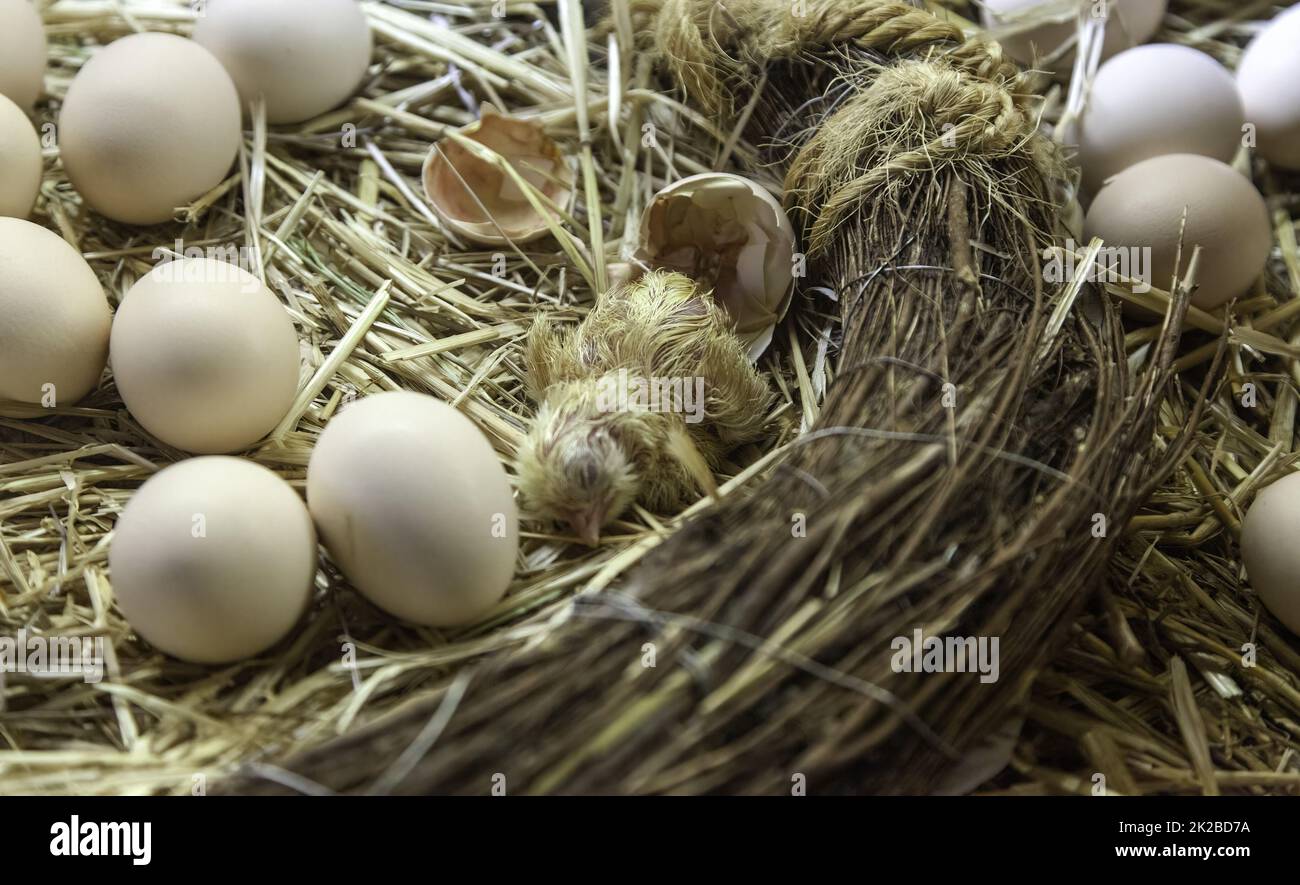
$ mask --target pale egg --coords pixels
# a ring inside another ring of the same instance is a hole
[[[1077,31],[1078,0],[981,0],[980,7],[983,27],[994,30],[998,41],[1012,58],[1026,65],[1037,65],[1074,39]],[[1091,13],[1105,10],[1107,14],[1102,59],[1147,41],[1158,29],[1167,7],[1167,0],[1117,0],[1105,6],[1091,0],[1084,7]],[[1072,49],[1057,64],[1057,68],[1068,67],[1074,56]],[[1055,18],[1055,21],[1039,21],[1044,18]]]
[[[1167,44],[1153,44],[1124,51],[1103,65],[1096,74],[1078,128],[1080,162],[1086,191],[1095,195],[1106,179],[1145,159],[1166,154],[1199,154],[1226,162],[1232,161],[1243,140],[1244,112],[1232,74],[1212,57],[1189,47]]]
[[[4,95],[0,95],[0,216],[24,218],[30,214],[39,193],[43,170],[43,160],[40,141],[31,122],[23,111]]]
[[[50,407],[72,405],[97,386],[108,354],[111,311],[97,276],[78,252],[56,233],[22,219],[0,217],[0,398]]]
[[[440,222],[461,238],[484,245],[523,244],[548,234],[554,214],[545,203],[564,208],[574,187],[575,174],[572,166],[539,122],[503,115],[490,105],[483,106],[480,120],[462,129],[459,136],[494,151],[523,180],[543,196],[536,207],[513,175],[453,137],[444,138],[434,145],[426,159],[422,173],[425,195]]]
[[[25,111],[30,109],[42,92],[46,63],[47,41],[40,15],[31,0],[0,0],[0,95],[6,96]]]
[[[351,583],[377,606],[404,620],[420,624],[447,627],[471,623],[485,615],[502,598],[512,578],[518,546],[517,511],[505,470],[487,438],[465,415],[437,399],[413,392],[386,392],[351,403],[328,422],[313,451],[308,468],[307,502],[328,552]]]
[[[1084,240],[1102,237],[1108,250],[1121,249],[1131,268],[1143,268],[1147,283],[1168,291],[1174,272],[1183,215],[1186,210],[1186,226],[1182,246],[1180,276],[1185,273],[1195,245],[1202,246],[1193,304],[1209,310],[1247,292],[1264,268],[1272,246],[1272,231],[1265,203],[1251,182],[1223,162],[1195,154],[1176,154],[1144,160],[1110,179],[1092,202],[1085,220]]]
[[[71,182],[92,209],[114,220],[134,224],[152,224],[172,220],[178,207],[186,206],[222,182],[234,163],[241,139],[239,102],[233,83],[219,61],[208,51],[192,41],[170,34],[142,33],[122,38],[97,52],[82,68],[68,89],[59,120],[59,143],[63,164]]]
[[[316,536],[308,511],[294,489],[265,467],[233,457],[211,456],[190,459],[171,465],[150,478],[131,497],[116,523],[109,554],[110,576],[116,601],[135,633],[166,654],[197,663],[225,663],[256,655],[282,639],[297,623],[309,605],[317,562]]]
[[[272,124],[301,122],[337,107],[357,90],[369,65],[373,43],[367,22],[356,0],[207,0],[193,30],[193,39],[213,53],[226,66],[237,87],[244,106],[259,95],[265,98],[267,119]]]
[[[764,187],[737,175],[722,173],[703,173],[678,180],[655,194],[642,215],[637,258],[656,268],[677,271],[710,289],[735,324],[735,332],[748,349],[751,360],[757,358],[771,342],[776,324],[786,315],[793,293],[796,242],[792,225],[780,203]]]
[[[185,258],[161,264],[135,283],[122,300],[111,333],[111,365],[118,390],[131,415],[148,431],[167,444],[195,453],[223,453],[246,449],[275,427],[287,412],[296,395],[300,364],[297,336],[289,316],[274,295],[253,275],[233,264],[209,258]]]
[[[1246,515],[1241,528],[1241,551],[1248,578],[1256,594],[1273,615],[1295,634],[1300,635],[1300,544],[1296,543],[1300,535],[1300,474],[1291,473],[1260,491]]]
[[[1280,15],[1252,40],[1237,67],[1237,83],[1243,100],[1246,122],[1255,126],[1258,153],[1274,165],[1289,169],[1300,169],[1300,9],[1293,9]]]

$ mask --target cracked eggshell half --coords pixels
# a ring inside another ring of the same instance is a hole
[[[456,138],[447,137],[434,144],[426,159],[422,175],[425,194],[438,220],[454,234],[480,245],[522,244],[541,238],[550,231],[546,215],[536,208],[512,175]],[[463,129],[458,137],[495,152],[516,174],[557,207],[566,206],[576,182],[574,168],[539,123],[502,114],[490,105],[483,105],[481,119]]]
[[[135,632],[163,652],[188,661],[211,664],[231,662],[256,655],[283,639],[301,618],[310,601],[317,562],[316,536],[308,511],[294,489],[265,467],[234,457],[210,456],[179,461],[151,477],[131,497],[116,524],[109,555],[111,582],[116,601]]]
[[[60,154],[69,179],[89,207],[115,221],[147,226],[172,220],[175,213],[221,183],[234,164],[241,138],[239,103],[234,84],[220,62],[204,47],[176,35],[157,33],[142,33],[124,37],[99,50],[81,69],[69,87],[59,120]]]
[[[234,264],[209,258],[185,258],[163,263],[135,283],[122,300],[111,332],[111,363],[118,390],[129,411],[144,428],[164,442],[182,450],[204,454],[234,452],[251,446],[275,427],[286,414],[297,393],[300,368],[298,340],[294,326],[279,300],[254,276]]]
[[[781,204],[764,188],[740,176],[723,173],[703,173],[679,180],[657,193],[642,215],[637,258],[656,268],[680,272],[701,286],[709,287],[735,323],[735,333],[747,346],[751,360],[756,360],[771,342],[775,328],[788,310],[793,294],[795,241],[794,229]]]
[[[311,454],[307,484],[307,503],[330,555],[357,590],[381,608],[403,620],[446,628],[471,623],[488,613],[503,596],[513,576],[518,546],[517,511],[508,477],[490,442],[468,417],[436,398],[411,392],[386,392],[355,401],[330,420]]]
[[[112,317],[106,296],[93,270],[73,247],[52,231],[19,218],[0,217],[0,399],[37,404],[65,406],[80,400],[98,384],[107,358]]]
[[[1012,58],[1026,65],[1039,64],[1075,38],[1079,5],[1077,0],[984,0],[979,4],[983,26],[994,31],[993,36]],[[1103,60],[1150,39],[1158,29],[1167,9],[1167,0],[1115,0],[1108,5],[1102,52]],[[1054,67],[1064,72],[1073,64],[1074,52],[1071,48]],[[1101,9],[1098,3],[1089,2],[1087,10]]]
[[[316,117],[342,104],[357,90],[369,65],[373,49],[370,28],[357,0],[208,0],[193,30],[193,39],[214,54],[226,68],[238,89],[243,107],[259,95],[265,98],[267,121],[272,124],[298,123]]]

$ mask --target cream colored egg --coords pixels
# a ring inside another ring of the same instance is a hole
[[[265,98],[267,119],[272,124],[301,122],[337,107],[357,90],[371,61],[372,40],[368,24],[356,0],[208,0],[193,32],[193,39],[211,51],[224,64],[237,85],[244,106],[260,94]]]
[[[1244,520],[1241,532],[1241,548],[1248,579],[1255,592],[1273,615],[1295,634],[1300,635],[1300,542],[1300,474],[1292,473],[1268,486],[1257,495]]]
[[[30,109],[43,91],[43,81],[46,64],[47,41],[40,15],[31,0],[0,0],[0,95],[6,96],[25,111]]]
[[[198,663],[224,663],[256,655],[278,642],[293,628],[309,605],[317,560],[316,538],[311,519],[299,495],[272,471],[251,462],[231,457],[209,456],[179,462],[154,475],[133,494],[116,524],[109,555],[111,581],[116,601],[135,633],[169,655]]]
[[[1250,43],[1238,66],[1237,81],[1244,105],[1246,121],[1255,126],[1258,152],[1274,165],[1290,169],[1300,169],[1300,9],[1292,9],[1278,17]]]
[[[1201,155],[1182,154],[1157,157],[1138,163],[1111,179],[1092,202],[1085,220],[1084,240],[1102,236],[1108,249],[1123,249],[1131,267],[1144,267],[1146,280],[1158,289],[1168,290],[1173,276],[1184,209],[1186,217],[1180,274],[1185,273],[1195,244],[1202,247],[1193,304],[1209,310],[1236,296],[1244,295],[1263,270],[1272,246],[1272,233],[1265,204],[1251,182],[1224,163]]]
[[[1122,52],[1103,65],[1095,76],[1079,126],[1079,157],[1085,188],[1094,195],[1108,178],[1143,160],[1160,155],[1184,153],[1200,154],[1229,163],[1242,143],[1244,115],[1233,76],[1211,56],[1188,47],[1155,43]]]
[[[1010,56],[1023,64],[1041,66],[1042,60],[1054,54],[1077,34],[1077,2],[1073,0],[984,0],[980,5],[982,21],[986,28],[994,30],[998,41]],[[1108,6],[1102,55],[1103,59],[1144,42],[1152,37],[1158,29],[1167,7],[1167,0],[1116,0]],[[1056,66],[1059,70],[1070,64],[1074,54],[1071,49]],[[1104,8],[1090,0],[1085,8],[1090,11]],[[1054,18],[1058,20],[1033,24],[1036,17]]]
[[[161,264],[134,284],[120,304],[111,334],[111,364],[118,390],[129,411],[144,428],[167,444],[195,453],[223,453],[246,449],[279,424],[296,396],[300,364],[296,333],[288,315],[274,295],[255,277],[236,265],[208,258],[187,258]]]
[[[431,397],[411,392],[390,392],[371,396],[347,406],[328,423],[309,459],[307,501],[328,552],[355,587],[378,606],[407,621],[434,626],[457,626],[482,618],[502,597],[512,578],[518,544],[517,513],[507,476],[489,441],[471,421],[451,406]]]
[[[19,107],[3,95],[0,95],[0,216],[24,218],[30,214],[39,192],[43,170],[43,160],[40,141],[30,121]]]
[[[40,226],[20,219],[0,217],[0,399],[54,406],[73,405],[98,384],[108,354],[111,314],[103,289],[91,268],[77,251],[58,235]]]
[[[141,33],[119,39],[96,53],[79,72],[68,89],[59,120],[59,148],[68,177],[87,204],[97,212],[121,222],[145,225],[172,220],[177,208],[186,206],[222,182],[234,163],[241,137],[239,100],[233,83],[219,61],[202,46],[178,36],[158,33]]]

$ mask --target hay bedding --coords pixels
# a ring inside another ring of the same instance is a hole
[[[153,250],[174,243],[248,246],[289,308],[305,344],[304,393],[285,432],[250,455],[301,487],[312,439],[346,397],[404,387],[436,394],[465,408],[508,459],[530,409],[520,380],[519,341],[538,308],[564,320],[580,319],[613,263],[629,251],[640,205],[665,182],[710,168],[770,169],[768,159],[742,134],[658,91],[645,55],[633,52],[629,17],[614,17],[616,40],[594,40],[588,67],[572,3],[561,27],[540,8],[513,4],[502,21],[486,5],[409,4],[366,4],[377,36],[376,62],[362,96],[334,114],[295,130],[252,128],[237,175],[191,210],[192,225],[133,231],[85,215],[54,164],[37,214],[85,252],[115,301],[150,264]],[[0,712],[0,792],[184,792],[243,766],[241,786],[315,791],[327,784],[389,791],[409,783],[468,789],[427,766],[411,778],[432,745],[444,774],[484,748],[444,730],[452,709],[489,718],[525,704],[542,679],[515,678],[488,704],[468,664],[495,650],[537,649],[574,618],[566,602],[579,588],[593,595],[616,585],[685,518],[639,512],[598,552],[586,552],[530,523],[515,584],[497,611],[470,630],[447,634],[398,625],[361,601],[323,560],[317,602],[302,629],[262,659],[215,670],[164,659],[136,640],[113,608],[106,556],[113,520],[133,488],[178,453],[161,450],[130,421],[109,385],[56,417],[0,417],[0,618],[7,633],[24,626],[57,635],[103,635],[111,648],[106,679],[97,686],[6,678]],[[1108,594],[1072,627],[1076,640],[1038,682],[1010,770],[985,790],[1088,791],[1096,769],[1120,792],[1294,789],[1299,656],[1241,585],[1233,536],[1251,489],[1290,461],[1295,410],[1291,365],[1242,341],[1239,321],[1228,344],[1233,382],[1255,379],[1262,394],[1257,409],[1243,413],[1224,384],[1195,426],[1190,457],[1146,503],[1118,547]],[[499,257],[446,240],[413,194],[428,141],[470,120],[480,100],[537,115],[580,158],[581,190],[562,242],[504,251],[506,274],[492,274]],[[768,441],[739,452],[722,488],[727,501],[766,477],[801,425],[814,421],[837,372],[838,309],[822,292],[810,291],[764,362],[780,394]],[[140,28],[186,30],[192,15],[183,4],[60,2],[45,11],[52,39],[51,94],[60,95],[90,44]],[[1282,258],[1266,292],[1239,307],[1252,327],[1286,338],[1299,276],[1287,183],[1265,180],[1275,201]],[[1161,38],[1178,34],[1229,61],[1246,34],[1240,10],[1176,3]],[[1180,385],[1159,411],[1154,450],[1163,451],[1191,418],[1215,340],[1205,336],[1183,349]],[[792,654],[752,661],[745,683],[783,665],[809,674],[830,698],[860,689],[838,672]],[[660,788],[719,788],[728,751],[742,759],[743,743],[722,747]],[[297,777],[273,763],[287,749],[319,745],[344,734]],[[1253,635],[1260,644],[1259,667],[1243,670],[1234,649]],[[574,609],[602,619],[596,640],[612,635],[610,605]],[[668,681],[693,679],[710,661],[689,660]],[[599,787],[632,766],[614,756]],[[1140,328],[1126,342],[1134,351],[1158,336]],[[605,723],[614,734],[642,723],[631,716]],[[724,645],[742,646],[748,637],[717,628]],[[640,148],[644,123],[652,124],[654,144]],[[446,17],[450,27],[429,24],[431,10]],[[580,687],[580,668],[561,668]]]

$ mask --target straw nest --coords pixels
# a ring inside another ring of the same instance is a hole
[[[639,210],[658,187],[685,175],[717,168],[762,169],[755,146],[655,88],[648,59],[632,52],[631,18],[615,3],[611,37],[584,34],[576,0],[555,7],[508,3],[506,19],[493,17],[493,3],[365,3],[376,34],[376,60],[361,96],[340,110],[295,129],[250,128],[236,173],[173,226],[132,230],[84,212],[52,155],[35,219],[56,228],[88,257],[114,303],[181,236],[187,245],[247,246],[294,318],[304,344],[303,391],[283,429],[249,455],[301,488],[312,441],[346,398],[398,387],[429,392],[465,409],[509,461],[530,411],[521,374],[521,339],[539,309],[565,322],[581,318],[617,263],[634,249]],[[401,626],[363,602],[323,559],[313,612],[289,640],[258,659],[214,670],[164,658],[134,637],[114,607],[106,560],[114,520],[134,488],[180,453],[158,446],[125,413],[109,378],[96,394],[52,417],[5,407],[0,429],[0,631],[105,637],[107,676],[98,685],[0,674],[0,793],[189,793],[234,770],[308,793],[320,787],[272,764],[287,751],[325,742],[463,693],[468,665],[493,652],[538,644],[565,615],[573,593],[610,588],[704,502],[673,518],[639,511],[593,553],[527,523],[516,582],[496,611],[471,629],[448,633]],[[1187,422],[1209,363],[1225,343],[1229,362],[1181,465],[1134,519],[1119,545],[1105,597],[1077,620],[1073,645],[1038,679],[1022,733],[1010,729],[991,755],[1012,764],[984,792],[1088,792],[1100,770],[1112,792],[1293,791],[1300,787],[1300,647],[1261,608],[1242,580],[1235,535],[1252,492],[1294,462],[1300,265],[1294,226],[1297,185],[1257,168],[1256,178],[1275,212],[1279,252],[1264,286],[1228,319],[1191,312],[1178,393],[1164,402],[1153,447],[1164,448]],[[497,253],[469,250],[443,233],[418,196],[418,173],[431,141],[474,118],[480,101],[538,118],[576,159],[582,186],[557,239]],[[836,365],[825,295],[809,291],[761,364],[780,394],[770,426],[790,428],[735,454],[720,487],[725,498],[761,478],[823,399]],[[39,114],[54,122],[59,97],[94,45],[139,29],[187,32],[194,15],[183,2],[59,1],[45,8],[52,67]],[[1176,1],[1159,38],[1197,45],[1232,65],[1251,23],[1273,7]],[[435,715],[372,784],[390,790],[437,738],[445,722]],[[1126,342],[1140,368],[1159,329],[1131,326]],[[1066,96],[1049,85],[1045,118],[1059,118]],[[1251,381],[1259,393],[1255,407],[1242,407],[1240,387]],[[1243,667],[1240,648],[1249,641],[1259,648],[1255,667]],[[965,3],[948,3],[958,16],[975,17]]]

